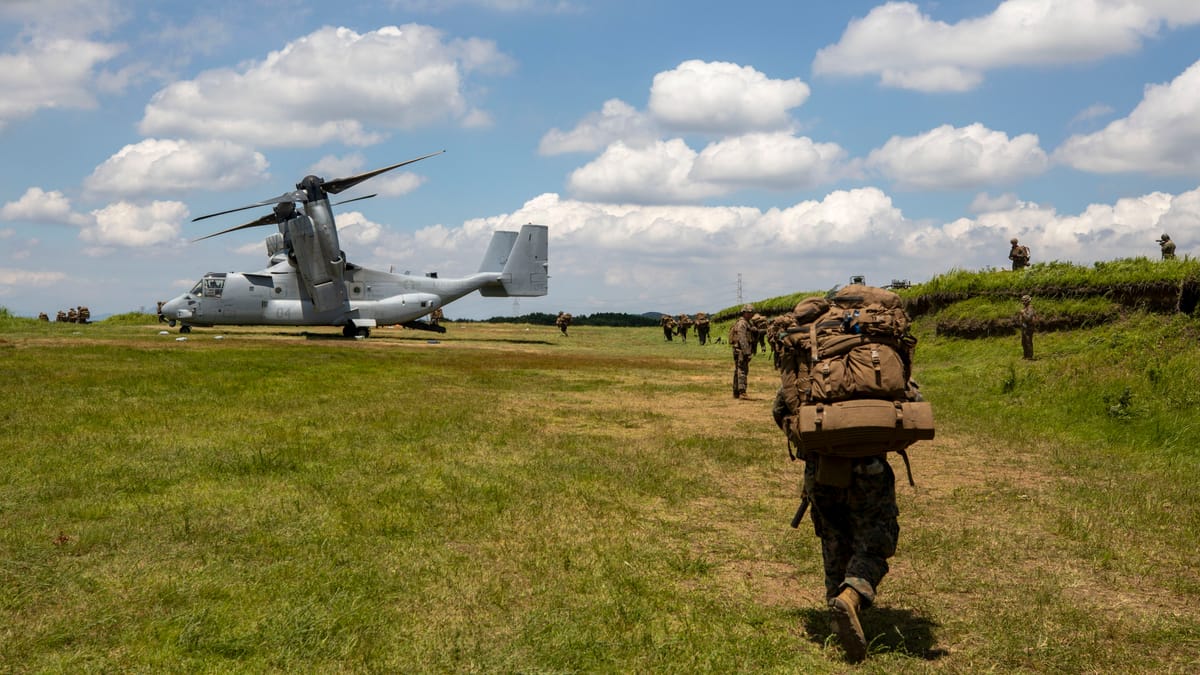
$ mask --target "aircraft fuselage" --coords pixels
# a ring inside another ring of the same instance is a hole
[[[344,281],[350,309],[337,308],[323,312],[318,312],[292,267],[284,260],[261,272],[249,273],[226,272],[206,274],[192,290],[165,303],[162,310],[165,318],[193,326],[238,325],[292,325],[303,326],[355,324],[365,326],[400,324],[415,320],[452,301],[499,280],[500,273],[478,273],[465,278],[447,279],[389,273],[355,266],[347,266]]]

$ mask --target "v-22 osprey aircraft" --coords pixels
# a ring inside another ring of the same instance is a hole
[[[439,278],[435,275],[417,276],[373,270],[348,262],[338,243],[337,231],[328,197],[384,172],[439,154],[432,154],[359,175],[329,181],[310,175],[297,184],[297,190],[248,206],[198,217],[194,221],[261,206],[274,205],[273,212],[256,220],[194,240],[198,241],[245,228],[275,224],[280,231],[266,238],[269,267],[250,273],[226,272],[208,273],[188,292],[165,302],[160,311],[164,320],[188,334],[193,326],[242,325],[341,326],[346,337],[366,337],[375,326],[399,324],[409,327],[444,332],[446,328],[416,320],[476,290],[486,297],[529,297],[546,295],[548,288],[548,227],[529,223],[516,231],[495,231],[477,273],[463,278]],[[296,209],[296,203],[303,204],[303,214]]]

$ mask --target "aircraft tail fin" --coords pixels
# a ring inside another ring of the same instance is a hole
[[[489,245],[479,269],[479,273],[502,272],[518,236],[518,232],[508,231],[495,231]]]
[[[496,233],[488,250],[489,257],[497,243],[497,235],[505,234],[512,236],[512,244],[502,269],[498,287],[493,286],[480,289],[481,295],[493,297],[507,297],[518,296],[522,297],[543,296],[548,293],[548,227],[543,225],[525,224],[518,233]],[[484,266],[493,258],[485,258]]]

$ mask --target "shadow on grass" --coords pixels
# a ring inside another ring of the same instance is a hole
[[[939,624],[910,610],[885,607],[874,607],[862,613],[860,618],[869,646],[870,653],[891,653],[910,656],[930,661],[937,660],[947,655],[947,650],[935,647],[934,630]],[[831,630],[830,613],[826,608],[808,608],[799,611],[805,630],[811,641],[819,645],[838,641]]]

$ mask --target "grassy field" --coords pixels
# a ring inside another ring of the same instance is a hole
[[[767,356],[752,364],[749,402],[730,397],[731,359],[727,346],[662,341],[661,330],[573,327],[565,339],[552,327],[452,323],[444,336],[380,328],[367,340],[342,340],[337,330],[197,329],[188,340],[127,317],[83,326],[7,319],[0,333],[0,671],[737,672],[841,672],[847,669],[826,621],[819,549],[809,522],[792,531],[799,473],[768,413],[776,381]],[[1037,336],[1038,361],[1022,362],[1016,337],[962,340],[934,336],[934,317],[918,322],[917,375],[938,416],[938,438],[910,450],[917,488],[900,483],[900,551],[864,623],[873,651],[862,672],[1195,672],[1200,664],[1200,497],[1194,485],[1200,462],[1200,320],[1136,315],[1107,327]]]

